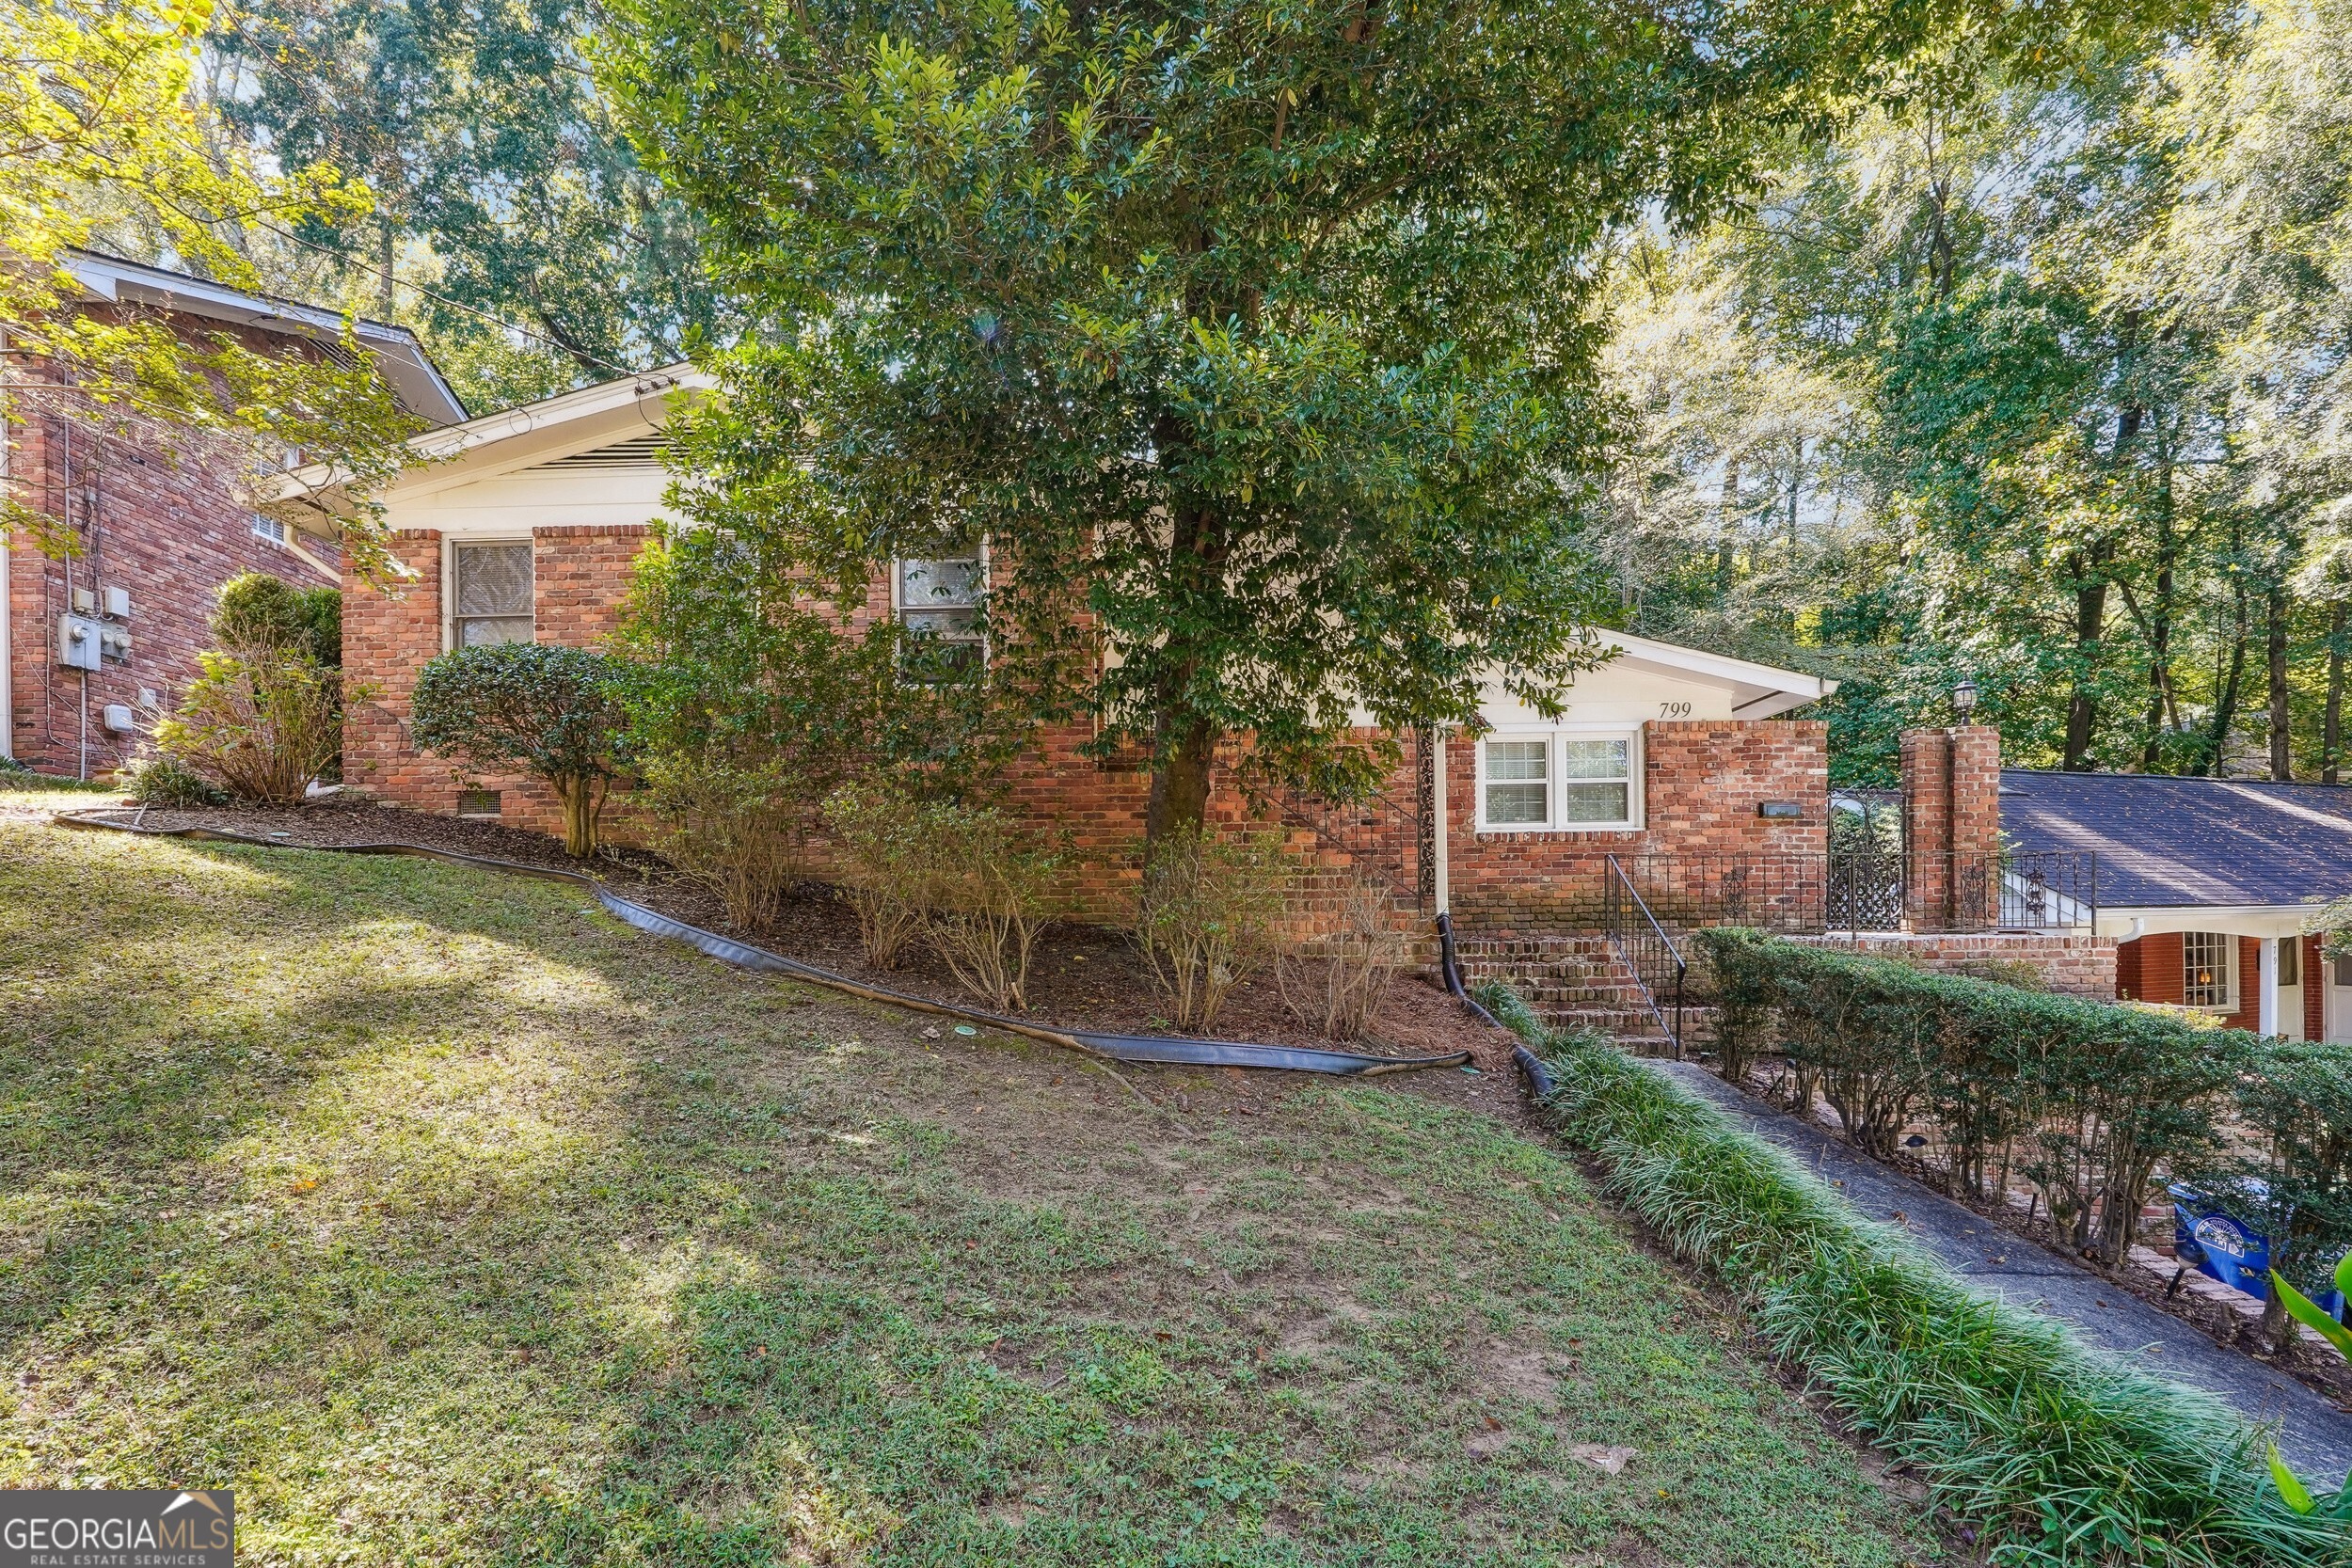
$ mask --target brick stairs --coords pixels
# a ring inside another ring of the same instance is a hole
[[[1457,957],[1470,984],[1496,978],[1510,984],[1547,1023],[1560,1028],[1590,1027],[1636,1051],[1657,1052],[1670,1048],[1670,1039],[1644,1000],[1637,976],[1616,956],[1605,935],[1548,935],[1534,938],[1457,937]]]

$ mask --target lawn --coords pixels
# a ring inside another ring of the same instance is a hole
[[[1750,1354],[1732,1318],[1630,1241],[1567,1158],[1492,1117],[1391,1079],[1378,1086],[1123,1069],[1124,1084],[1072,1056],[1006,1038],[924,1037],[925,1021],[736,973],[616,924],[570,890],[427,864],[70,833],[22,818],[0,823],[0,1486],[232,1485],[246,1562],[1899,1564],[1935,1557],[1927,1528]],[[1617,1475],[1576,1456],[1636,1448]]]

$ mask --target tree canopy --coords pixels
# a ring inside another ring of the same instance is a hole
[[[741,343],[711,358],[728,395],[691,427],[690,511],[787,539],[797,568],[858,593],[876,561],[989,546],[992,645],[1007,659],[1052,649],[1086,667],[1075,692],[1104,744],[1151,748],[1154,834],[1201,819],[1220,744],[1247,735],[1256,764],[1333,791],[1362,784],[1387,759],[1346,739],[1359,712],[1391,728],[1472,721],[1487,675],[1543,706],[1591,653],[1580,637],[1599,588],[1583,537],[1612,427],[1597,368],[1601,249],[1615,227],[1649,215],[1695,222],[1749,190],[1767,135],[1820,126],[1956,19],[2005,52],[2063,38],[2067,10],[1767,6],[1675,15],[1606,3],[1558,7],[1172,4],[912,8],[856,0],[785,5],[626,0],[607,57],[647,160],[707,224],[715,268],[747,317]]]

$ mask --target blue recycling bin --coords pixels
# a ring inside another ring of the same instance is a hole
[[[2267,1236],[2230,1211],[2226,1201],[2183,1183],[2170,1183],[2166,1190],[2173,1201],[2175,1257],[2184,1263],[2253,1298],[2267,1300],[2270,1261]],[[2333,1290],[2313,1299],[2324,1311],[2343,1322],[2346,1304],[2343,1293]],[[2266,1196],[2266,1190],[2254,1181],[2247,1183],[2256,1196]]]

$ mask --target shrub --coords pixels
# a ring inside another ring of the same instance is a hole
[[[2233,1206],[2271,1238],[2271,1265],[2307,1295],[2319,1296],[2332,1288],[2335,1264],[2352,1246],[2352,1061],[2341,1044],[2260,1039],[2233,1086],[2236,1120],[2253,1138],[2253,1148],[2188,1176],[2201,1187],[2228,1191]],[[2262,1329],[2275,1352],[2295,1344],[2279,1293],[2271,1293]]]
[[[1264,961],[1291,885],[1293,867],[1281,851],[1279,834],[1262,832],[1220,835],[1189,831],[1168,835],[1150,852],[1136,906],[1136,937],[1177,1028],[1210,1029],[1230,992]]]
[[[718,895],[731,923],[745,929],[772,926],[785,896],[805,872],[806,846],[802,784],[776,767],[746,768],[678,756],[659,756],[644,764],[647,807],[656,824],[656,847],[683,874]]]
[[[1396,912],[1392,890],[1379,879],[1357,873],[1343,882],[1334,919],[1301,952],[1278,956],[1275,971],[1284,1002],[1295,1016],[1333,1040],[1362,1039],[1394,977],[1409,958],[1409,938]]]
[[[566,852],[583,859],[596,850],[601,810],[615,770],[628,666],[607,654],[581,648],[517,642],[455,649],[424,664],[413,692],[412,724],[417,744],[483,769],[518,771],[547,783],[563,805]]]
[[[1901,1236],[1863,1220],[1815,1178],[1660,1073],[1591,1036],[1548,1035],[1502,987],[1482,990],[1482,1001],[1527,1037],[1558,1084],[1541,1114],[1568,1138],[1597,1152],[1613,1186],[1677,1252],[1712,1270],[1744,1298],[1777,1354],[1803,1367],[1846,1418],[1919,1473],[1940,1505],[1994,1533],[1998,1560],[2122,1565],[2158,1561],[2197,1568],[2352,1561],[2344,1521],[2352,1492],[2342,1492],[2310,1514],[2299,1513],[2270,1489],[2260,1434],[2205,1394],[2157,1381],[2086,1350],[2061,1326],[1973,1291]]]
[[[158,754],[142,759],[129,769],[125,793],[132,801],[142,806],[165,808],[196,808],[224,804],[229,798],[225,792],[183,764],[169,755]]]
[[[220,590],[210,626],[214,641],[222,649],[240,652],[265,649],[303,654],[323,666],[340,667],[342,660],[342,594],[336,588],[295,589],[266,574],[247,572],[230,578]]]
[[[1713,929],[1694,933],[1717,978],[1727,1064],[1757,1049],[1765,1027],[1790,1060],[1798,1109],[1808,1107],[1815,1085],[1838,1109],[1857,1145],[1883,1158],[1915,1117],[1938,1129],[1955,1183],[1981,1196],[1998,1196],[2012,1168],[2038,1183],[2073,1243],[2112,1266],[2122,1259],[2159,1164],[2183,1171],[2210,1163],[2233,1085],[2255,1059],[2258,1037],[2237,1031],[2198,1031],[2161,1014],[1913,968],[1875,958],[1772,939],[1751,930]]]
[[[824,816],[841,850],[842,887],[858,921],[865,961],[878,970],[898,969],[920,936],[936,896],[937,870],[921,819],[927,805],[897,790],[870,785],[838,792],[825,801]]]
[[[199,655],[200,675],[184,692],[179,710],[156,724],[155,740],[159,752],[239,799],[272,804],[300,804],[311,785],[335,760],[341,748],[342,690],[340,672],[298,652],[258,645],[234,652],[215,651]]]
[[[922,807],[915,817],[921,840],[914,853],[932,868],[924,933],[965,990],[1001,1010],[1026,1006],[1025,985],[1035,941],[1048,916],[1048,899],[1060,857],[1034,842],[1000,811],[941,802]]]

